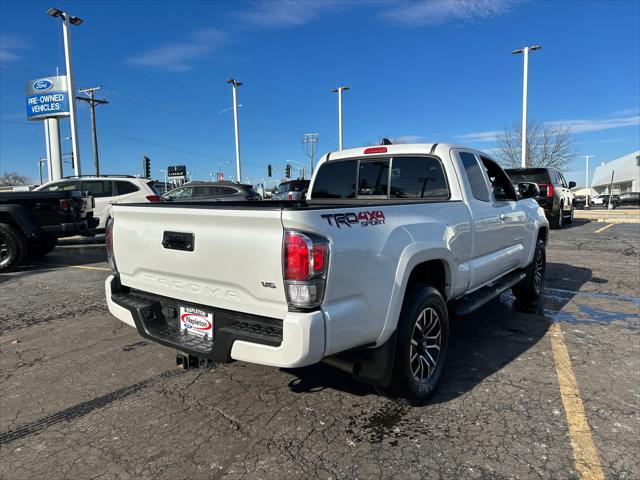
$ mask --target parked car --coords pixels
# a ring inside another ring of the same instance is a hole
[[[640,206],[640,192],[628,192],[620,195],[620,206]]]
[[[285,368],[300,367],[324,361],[349,372],[357,379],[381,386],[392,386],[405,395],[422,401],[432,393],[442,375],[449,338],[449,310],[463,316],[511,288],[519,301],[528,302],[540,297],[545,273],[545,250],[549,224],[535,200],[523,197],[539,193],[536,184],[519,184],[520,197],[502,168],[482,152],[440,144],[405,144],[343,150],[323,156],[314,173],[306,203],[279,201],[197,205],[184,202],[148,204],[143,207],[117,204],[107,228],[108,257],[112,272],[105,282],[107,303],[112,314],[150,340],[183,352],[176,358],[181,365],[196,366],[211,360],[221,362],[238,360]]]
[[[86,191],[93,196],[95,202],[94,215],[99,221],[95,231],[103,232],[111,211],[111,205],[118,202],[123,203],[156,202],[161,199],[151,187],[152,180],[131,176],[102,175],[97,176],[67,177],[63,179],[47,183],[35,189],[37,191],[49,192],[79,190]]]
[[[0,273],[11,271],[29,255],[37,257],[46,255],[54,249],[59,238],[81,234],[96,226],[98,220],[93,217],[93,199],[79,191],[40,192],[27,192],[0,193]]]
[[[309,180],[299,179],[282,182],[278,188],[278,193],[272,196],[272,200],[300,200],[304,199],[307,193],[310,182]]]
[[[574,200],[574,195],[571,189],[575,187],[576,183],[572,181],[567,182],[561,172],[552,168],[517,168],[505,170],[511,179],[513,183],[530,182],[537,183],[540,190],[540,194],[537,198],[538,204],[543,208],[552,228],[561,228],[566,223],[568,224],[573,222]]]
[[[189,202],[212,201],[220,202],[225,201],[242,201],[246,200],[253,201],[261,200],[262,198],[254,189],[252,185],[239,183],[230,181],[221,181],[217,182],[190,182],[184,185],[169,191],[162,196],[162,201],[185,201]]]
[[[575,195],[574,198],[574,208],[579,209],[584,209],[586,205],[586,196],[584,195]],[[594,205],[593,204],[590,199],[590,206]]]

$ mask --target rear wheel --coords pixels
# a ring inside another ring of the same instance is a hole
[[[574,207],[572,206],[570,210],[569,214],[566,220],[567,225],[568,224],[570,224],[573,222],[574,214]]]
[[[525,272],[526,276],[521,282],[511,289],[516,299],[524,303],[528,303],[538,299],[542,293],[546,268],[546,248],[544,243],[540,238],[537,242],[532,262],[526,267]]]
[[[394,389],[410,399],[421,402],[426,400],[435,389],[440,379],[446,358],[449,336],[449,319],[446,305],[442,296],[435,288],[427,286],[417,289],[405,299],[398,325],[396,354],[394,365]]]
[[[25,258],[28,251],[28,245],[25,236],[14,226],[6,224],[0,224],[0,273],[10,272]]]
[[[561,204],[558,210],[555,215],[556,216],[552,216],[550,223],[551,228],[556,229],[561,229],[563,225],[564,221],[564,215],[563,208],[562,204]]]

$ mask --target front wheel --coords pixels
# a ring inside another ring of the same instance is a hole
[[[574,215],[574,207],[571,207],[569,215],[567,219],[566,218],[566,222],[567,224],[571,224],[573,223]]]
[[[550,220],[550,224],[551,228],[556,229],[561,229],[563,225],[564,221],[564,216],[563,207],[561,204],[555,216],[553,216]]]
[[[441,377],[446,357],[449,338],[449,319],[446,304],[441,294],[434,287],[426,286],[415,290],[406,297],[403,306],[399,321],[397,333],[397,345],[394,366],[394,376],[393,383],[396,390],[410,399],[422,402],[426,400],[435,389]]]
[[[511,289],[516,299],[524,303],[529,303],[538,299],[542,293],[546,268],[546,249],[545,244],[542,240],[538,240],[536,246],[532,262],[525,268],[525,278],[518,284]]]
[[[0,273],[9,272],[16,268],[19,263],[25,258],[28,252],[28,245],[25,237],[22,232],[12,225],[4,224],[0,224]]]

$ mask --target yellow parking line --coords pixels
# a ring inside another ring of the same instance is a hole
[[[595,231],[595,233],[600,233],[605,230],[609,228],[610,228],[616,224],[613,223],[609,223],[611,224],[608,224]]]
[[[561,328],[559,324],[553,324],[551,328],[551,339],[552,347],[561,396],[566,416],[576,470],[580,476],[581,480],[604,480],[605,476],[602,469],[598,453],[593,440],[583,404]]]
[[[89,266],[71,265],[67,265],[68,267],[82,269],[94,270],[105,271],[110,271],[110,269],[109,268],[95,267]]]

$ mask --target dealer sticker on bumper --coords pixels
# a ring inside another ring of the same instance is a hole
[[[180,328],[181,330],[191,334],[203,337],[212,338],[213,330],[213,314],[191,307],[184,307],[180,306]]]

